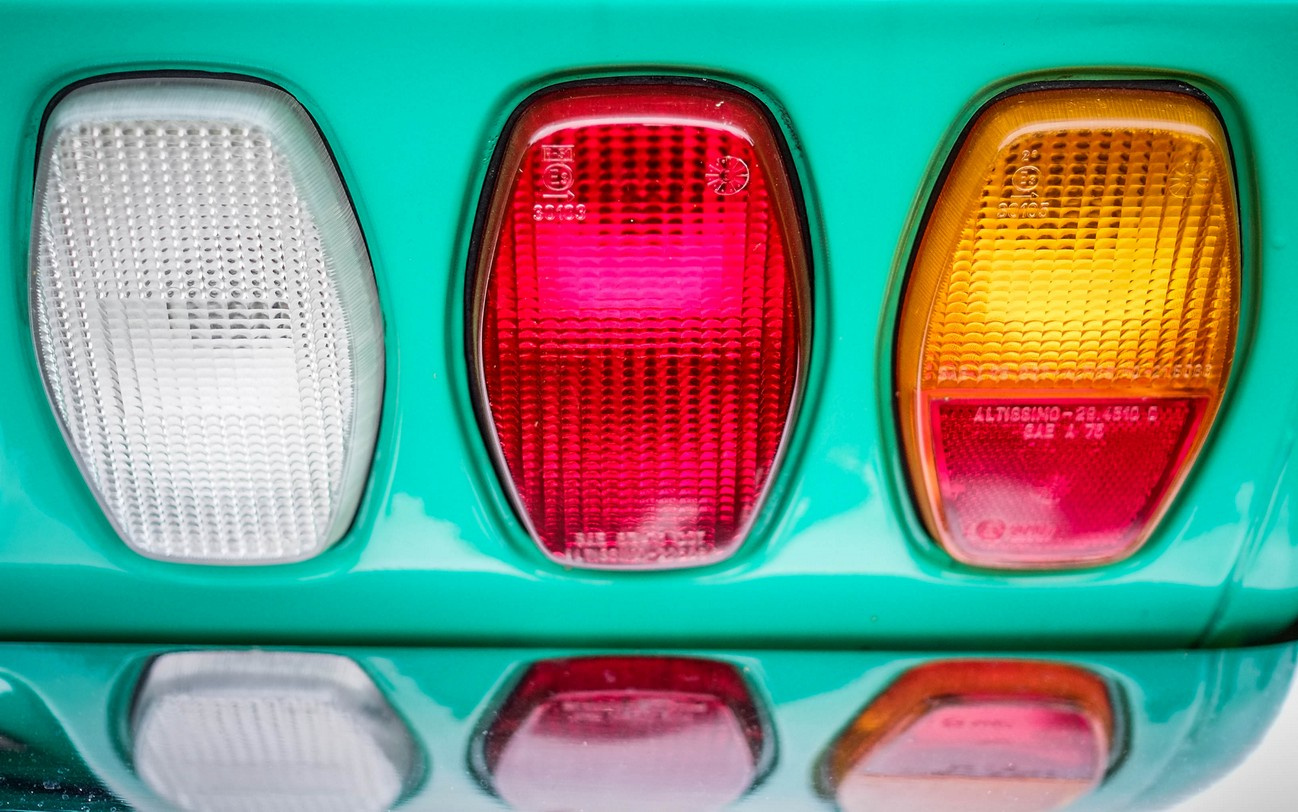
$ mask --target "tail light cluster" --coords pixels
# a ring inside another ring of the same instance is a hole
[[[661,568],[706,563],[728,556],[741,541],[769,487],[794,406],[806,353],[808,268],[795,184],[775,125],[753,99],[737,91],[697,83],[580,84],[544,93],[524,105],[505,135],[480,232],[471,342],[487,431],[498,446],[503,480],[515,496],[516,507],[543,550],[566,564],[590,567]]]
[[[978,566],[1037,568],[1096,564],[1125,557],[1144,541],[1187,473],[1218,408],[1231,362],[1239,306],[1240,246],[1233,169],[1217,113],[1197,95],[1171,90],[1095,86],[1029,90],[994,101],[977,115],[956,152],[926,223],[912,266],[899,320],[897,358],[900,424],[914,490],[928,528],[953,557]]]
[[[248,80],[169,77],[102,81],[73,90],[52,108],[40,147],[31,258],[32,319],[42,374],[70,446],[107,515],[129,545],[148,557],[211,563],[270,563],[310,558],[338,540],[351,524],[372,457],[382,397],[384,340],[372,268],[343,184],[315,125],[287,93]],[[524,102],[501,139],[476,223],[466,340],[481,425],[519,517],[545,554],[570,567],[656,569],[705,564],[731,556],[753,526],[785,449],[808,363],[811,271],[799,185],[778,125],[756,98],[716,82],[649,79],[560,84]],[[1033,86],[995,100],[976,115],[952,157],[921,232],[905,288],[895,344],[899,430],[918,509],[931,535],[958,561],[993,568],[1060,568],[1116,561],[1143,543],[1186,475],[1219,408],[1233,355],[1240,294],[1240,237],[1230,151],[1217,113],[1194,91],[1162,85]]]

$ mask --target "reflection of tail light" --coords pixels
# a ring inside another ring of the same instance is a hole
[[[71,91],[51,109],[40,146],[31,259],[32,320],[42,375],[69,445],[103,509],[126,543],[144,555],[161,559],[224,564],[285,562],[311,557],[337,541],[349,529],[367,476],[377,430],[383,383],[383,336],[373,272],[350,202],[320,133],[301,106],[281,90],[248,80],[172,77],[103,80]]]
[[[478,250],[469,342],[486,429],[500,457],[500,473],[525,523],[544,552],[566,564],[600,568],[668,568],[725,559],[743,540],[770,485],[792,412],[807,349],[808,266],[792,169],[784,157],[778,128],[754,99],[725,85],[663,81],[570,85],[542,93],[522,107],[502,140],[491,196],[477,227]]]
[[[722,807],[746,793],[770,761],[774,747],[763,718],[738,670],[726,663],[675,658],[597,657],[541,662],[529,668],[475,745],[473,760],[483,778],[501,798],[519,810],[704,810]]]
[[[388,810],[409,787],[419,761],[412,737],[363,670],[354,661],[334,655],[288,652],[216,651],[164,654],[152,663],[142,681],[132,714],[134,765],[141,778],[161,797],[182,810]]]
[[[911,268],[898,328],[897,375],[900,423],[913,486],[927,527],[954,558],[980,566],[1015,568],[1063,567],[1119,560],[1145,541],[1187,473],[1218,409],[1231,363],[1239,304],[1240,243],[1233,172],[1226,137],[1214,109],[1190,91],[1094,86],[1027,90],[995,100],[977,115],[953,159],[927,221]]]
[[[833,795],[844,811],[886,809],[950,809],[1019,812],[1056,809],[1082,797],[1099,785],[1108,767],[1114,740],[1115,720],[1107,687],[1099,677],[1074,666],[1036,662],[955,661],[921,666],[903,675],[872,703],[840,737],[822,761],[819,778],[822,791]]]

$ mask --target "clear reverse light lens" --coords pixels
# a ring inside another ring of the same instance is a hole
[[[132,718],[133,762],[141,778],[160,796],[181,810],[248,811],[389,810],[410,785],[419,760],[409,732],[362,669],[348,658],[318,653],[239,651],[166,653],[152,663],[140,687]]]
[[[249,81],[200,78],[108,79],[68,93],[51,111],[41,143],[34,209],[31,302],[37,352],[50,397],[74,455],[107,515],[128,545],[144,555],[163,559],[227,564],[285,562],[311,557],[338,540],[351,524],[372,456],[383,392],[382,328],[371,264],[345,190],[317,129],[299,103],[278,89]]]

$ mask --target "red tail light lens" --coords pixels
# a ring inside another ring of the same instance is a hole
[[[701,810],[722,808],[746,792],[770,760],[770,740],[748,688],[736,668],[726,663],[681,658],[599,657],[541,662],[531,667],[501,708],[475,748],[474,761],[479,772],[500,797],[519,810]]]
[[[567,86],[533,97],[513,119],[498,157],[494,194],[480,223],[471,345],[486,412],[484,424],[498,446],[503,478],[514,492],[516,507],[543,550],[566,565],[655,568],[702,564],[726,557],[742,541],[769,486],[790,420],[806,352],[808,268],[793,177],[772,119],[749,95],[716,84],[648,82]]]
[[[1114,734],[1113,711],[1106,686],[1099,677],[1075,666],[1033,662],[957,661],[924,665],[903,675],[871,704],[837,741],[822,764],[821,785],[845,811],[884,809],[954,809],[1022,812],[1057,809],[1084,797],[1100,783],[1108,767]]]

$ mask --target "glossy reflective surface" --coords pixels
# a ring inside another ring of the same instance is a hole
[[[418,760],[409,733],[361,668],[347,657],[324,653],[214,650],[165,653],[153,659],[139,683],[131,709],[130,738],[133,764],[141,779],[160,797],[177,808],[218,812],[346,810],[383,810],[389,808],[409,785]]]
[[[680,657],[604,657],[545,660],[530,666],[509,692],[501,697],[472,755],[481,779],[511,808],[541,812],[557,809],[702,810],[722,807],[744,796],[773,758],[773,742],[764,717],[738,669],[728,662]]]
[[[224,649],[200,654],[155,646],[3,645],[0,656],[0,808],[33,810],[374,808],[482,810],[519,809],[718,809],[776,810],[886,808],[982,808],[1136,810],[1179,805],[1195,811],[1234,809],[1234,799],[1247,799],[1250,809],[1287,809],[1298,787],[1290,762],[1298,731],[1298,696],[1292,685],[1296,646],[1216,651],[1060,655],[690,651],[632,655],[556,650],[321,649],[283,654]],[[856,723],[870,715],[884,722],[873,743],[852,752],[837,777],[827,782],[825,768]],[[197,761],[160,782],[159,766],[192,756],[184,734],[224,760],[220,779]],[[176,697],[168,714],[157,715],[158,697]],[[165,723],[172,735],[163,750],[155,726]]]
[[[868,705],[823,756],[820,776],[821,790],[849,812],[877,809],[930,809],[960,806],[965,810],[1055,810],[1087,795],[1099,785],[1123,742],[1116,739],[1115,701],[1120,707],[1123,700],[1103,678],[1090,670],[1048,661],[1004,659],[952,659],[925,663],[904,673]]]

